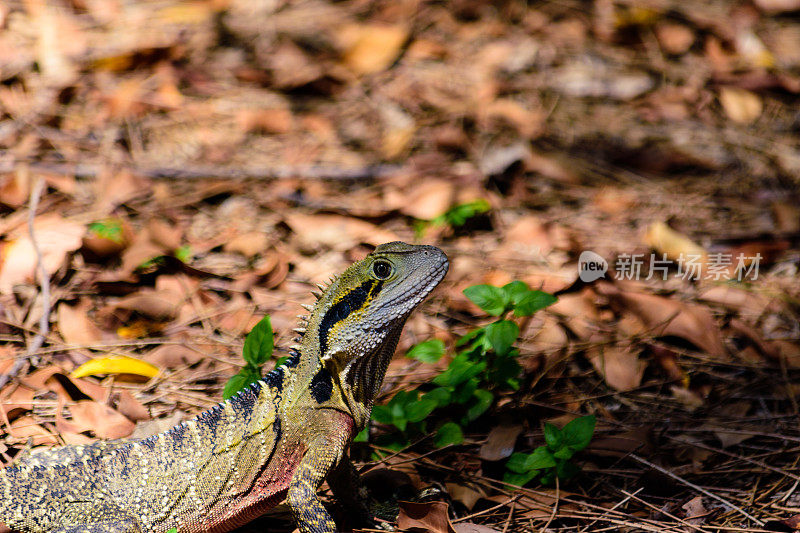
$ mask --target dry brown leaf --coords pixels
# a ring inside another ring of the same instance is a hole
[[[398,25],[393,26],[385,25],[351,25],[341,29],[340,38],[347,45],[343,57],[344,64],[357,75],[362,75],[376,73],[387,69],[397,58],[408,36],[408,31],[406,27]]]
[[[33,225],[36,242],[42,254],[43,267],[50,274],[54,273],[62,264],[67,254],[80,248],[85,230],[83,225],[66,219],[56,214],[46,214],[36,218]],[[34,278],[37,262],[37,256],[34,246],[28,234],[27,225],[9,241],[4,244],[0,253],[0,293],[9,293],[15,284],[31,282]]]
[[[23,416],[13,421],[8,429],[9,436],[24,442],[29,440],[33,446],[37,446],[46,444],[51,445],[59,444],[57,437],[38,424],[32,416]]]
[[[744,316],[759,317],[765,311],[771,302],[769,298],[752,290],[748,290],[728,285],[716,285],[705,290],[699,295],[699,299],[705,301],[718,304],[740,312]]]
[[[97,178],[92,184],[95,196],[93,207],[100,217],[110,214],[112,210],[121,204],[152,189],[149,181],[126,170],[117,171],[107,168],[99,172]]]
[[[33,409],[33,400],[36,390],[21,384],[19,385],[12,385],[13,389],[7,386],[0,395],[0,409],[2,409],[8,419],[13,420],[26,411]]]
[[[194,365],[204,358],[200,352],[180,344],[164,344],[146,354],[142,359],[161,368],[168,369]]]
[[[701,525],[704,521],[704,517],[708,515],[708,511],[703,504],[703,500],[701,496],[697,496],[683,505],[682,508],[685,512],[685,521],[694,525]]]
[[[654,447],[652,441],[652,429],[648,427],[639,427],[628,431],[617,434],[593,438],[587,449],[593,455],[617,457],[625,457],[632,453],[647,456],[653,451]]]
[[[140,402],[127,390],[123,390],[115,394],[116,403],[116,407],[119,412],[127,418],[135,422],[138,421],[148,420],[151,418],[149,413],[145,406]]]
[[[513,126],[522,137],[531,139],[537,137],[541,132],[545,115],[542,111],[528,109],[519,102],[509,98],[500,98],[481,108],[482,113],[486,118],[482,121],[487,123],[487,119],[498,118],[503,119]]]
[[[461,503],[469,510],[472,510],[477,501],[486,496],[486,492],[478,485],[462,483],[447,483],[445,486],[452,499]]]
[[[783,12],[795,11],[800,10],[800,0],[754,0],[755,5],[764,11],[771,14]]]
[[[552,251],[555,245],[551,236],[550,232],[543,222],[535,215],[525,215],[516,220],[506,231],[503,248],[506,253],[515,254],[522,254],[527,257],[532,255],[541,256],[546,255]]]
[[[307,215],[295,212],[287,212],[285,218],[287,223],[302,242],[304,247],[315,249],[321,246],[331,248],[338,251],[344,251],[361,242],[377,246],[383,243],[398,240],[395,234],[363,220],[337,215]]]
[[[57,317],[58,329],[61,335],[68,344],[77,345],[91,345],[95,344],[102,339],[102,331],[93,323],[89,317],[89,312],[92,307],[92,303],[90,299],[86,298],[82,298],[76,306],[70,306],[65,303],[60,303],[57,309]]]
[[[0,179],[0,203],[4,204],[9,207],[16,208],[21,207],[29,198],[31,178],[29,172],[19,168],[17,171],[9,173]]]
[[[444,502],[435,502],[419,503],[403,501],[399,501],[400,511],[398,518],[398,528],[405,530],[414,531],[424,533],[456,533],[448,517],[448,504]]]
[[[751,402],[745,401],[727,403],[714,413],[720,420],[724,420],[726,424],[730,424],[736,427],[741,427],[737,420],[745,417],[752,407]],[[739,444],[757,435],[759,432],[748,433],[741,431],[729,432],[719,429],[713,429],[712,432],[719,440],[723,449]]]
[[[247,232],[234,237],[223,245],[223,250],[227,252],[232,252],[239,253],[249,258],[265,252],[268,245],[267,235],[263,232]]]
[[[688,51],[695,41],[695,34],[691,29],[681,24],[669,23],[663,23],[657,25],[655,29],[656,36],[662,48],[669,54],[679,55]]]
[[[719,101],[729,118],[735,122],[740,123],[749,123],[754,121],[761,115],[763,108],[763,104],[761,98],[754,93],[747,90],[733,87],[724,87],[720,90]]]
[[[133,432],[135,424],[119,412],[106,405],[90,400],[81,400],[67,408],[72,416],[72,424],[81,430],[74,432],[79,433],[86,431],[92,431],[97,437],[107,439],[117,439],[127,437]]]
[[[439,179],[428,179],[412,188],[404,198],[399,208],[402,213],[418,219],[429,220],[445,213],[451,206],[455,193],[455,184],[450,181]]]
[[[168,321],[172,320],[177,317],[178,306],[182,303],[182,299],[177,297],[174,292],[167,290],[158,290],[147,288],[142,288],[136,293],[127,296],[119,300],[113,307],[117,309],[123,309],[137,312],[147,317],[157,320]]]
[[[659,345],[652,345],[650,349],[655,360],[670,379],[681,384],[684,388],[689,386],[689,378],[678,362],[678,355],[674,351]]]
[[[583,292],[579,293],[564,294],[560,296],[557,302],[546,309],[547,313],[563,317],[566,326],[576,335],[580,338],[586,340],[591,336],[596,329],[599,318],[596,307],[592,300],[592,292],[584,290]]]
[[[674,336],[688,341],[711,355],[726,357],[726,352],[719,329],[708,309],[703,307],[649,294],[626,292],[607,282],[600,282],[595,286],[599,293],[607,296],[625,312],[631,312],[640,317],[655,336]]]
[[[484,460],[491,461],[498,461],[507,458],[513,453],[517,437],[518,437],[524,428],[520,425],[499,425],[492,428],[487,436],[486,442],[481,447],[479,453],[479,457]]]
[[[293,117],[291,111],[287,109],[275,108],[277,109],[242,109],[237,112],[236,118],[239,128],[243,131],[249,133],[253,132],[271,134],[283,134],[291,131],[293,123]]]
[[[639,386],[647,364],[638,358],[639,350],[632,347],[592,345],[587,351],[587,357],[597,371],[608,385],[619,391],[628,391]]]

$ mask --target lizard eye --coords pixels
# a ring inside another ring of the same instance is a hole
[[[382,260],[378,260],[373,263],[372,268],[373,273],[375,277],[381,280],[388,279],[391,275],[393,270],[392,265],[388,261]]]

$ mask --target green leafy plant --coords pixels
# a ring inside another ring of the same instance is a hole
[[[430,220],[418,220],[415,225],[415,231],[418,236],[422,236],[427,228],[434,227],[449,226],[453,228],[461,227],[471,219],[489,211],[491,207],[487,200],[483,199],[476,200],[456,205],[451,208],[444,213]]]
[[[250,384],[256,381],[262,377],[262,367],[270,358],[274,349],[273,332],[269,316],[265,316],[254,326],[245,339],[243,350],[243,358],[246,364],[238,373],[230,378],[223,389],[223,398],[228,399]]]
[[[124,228],[121,220],[111,218],[93,222],[88,227],[89,232],[103,238],[119,244],[123,242],[124,236]]]
[[[537,448],[531,453],[513,453],[506,464],[505,482],[514,485],[523,486],[537,478],[544,484],[552,484],[556,478],[560,480],[567,480],[576,474],[580,470],[571,460],[575,453],[586,448],[590,442],[593,435],[596,423],[596,417],[592,415],[574,419],[561,429],[550,423],[545,424],[544,429],[545,445]]]
[[[510,315],[517,317],[528,316],[556,301],[555,297],[542,291],[532,290],[523,282],[515,281],[502,287],[487,285],[471,286],[464,290],[465,295],[488,314],[499,318],[490,324],[470,331],[456,342],[456,351],[446,370],[415,391],[399,391],[386,405],[375,405],[371,416],[376,422],[395,427],[397,432],[382,437],[382,445],[396,449],[406,446],[414,435],[427,434],[431,414],[437,410],[446,411],[451,420],[438,426],[434,436],[434,444],[439,447],[463,443],[463,428],[486,412],[494,402],[496,392],[503,390],[517,390],[521,368],[516,359],[520,352],[514,347],[520,331],[518,325]],[[406,355],[425,363],[437,362],[445,353],[444,342],[434,339],[415,345]]]

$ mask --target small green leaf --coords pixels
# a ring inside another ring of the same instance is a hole
[[[456,423],[448,422],[441,426],[434,437],[434,444],[440,448],[450,445],[457,445],[462,443],[464,439],[462,430]]]
[[[427,400],[434,401],[437,405],[437,407],[443,407],[449,405],[452,401],[452,395],[450,391],[446,388],[442,387],[438,387],[422,395],[421,400]]]
[[[475,362],[471,361],[467,356],[460,354],[451,361],[447,369],[432,380],[435,384],[446,387],[456,387],[462,383],[483,372],[486,368],[486,361]]]
[[[423,398],[406,406],[406,417],[409,422],[419,422],[428,417],[437,406],[437,402],[431,399],[427,399]]]
[[[243,355],[244,360],[256,366],[263,365],[271,356],[273,349],[273,332],[268,314],[256,324],[248,334],[244,342]]]
[[[88,226],[89,232],[93,233],[99,237],[109,240],[118,244],[122,243],[124,238],[122,220],[110,218],[99,221],[93,222]]]
[[[525,462],[525,468],[529,470],[537,470],[554,467],[556,466],[556,462],[553,456],[546,446],[540,446],[535,449],[533,453],[529,454]]]
[[[192,253],[190,245],[182,245],[174,251],[174,255],[177,259],[183,263],[188,263],[192,257]]]
[[[413,358],[425,363],[435,363],[445,354],[445,346],[443,341],[438,339],[432,339],[418,344],[413,347],[406,353],[406,357]]]
[[[377,422],[381,424],[392,424],[394,418],[392,414],[391,410],[388,406],[384,405],[374,405],[372,411],[371,418]]]
[[[462,291],[469,299],[489,314],[493,316],[499,316],[505,312],[509,304],[509,300],[507,295],[503,289],[495,286],[482,284],[468,287]]]
[[[261,378],[261,375],[259,369],[248,364],[248,365],[244,367],[235,375],[230,378],[226,384],[223,391],[223,399],[229,399],[250,384]]]
[[[515,358],[518,353],[517,349],[511,349],[507,355],[496,357],[489,371],[489,377],[490,381],[500,386],[509,388],[513,390],[518,389],[519,385],[517,378],[521,371],[521,367]]]
[[[542,309],[553,304],[557,301],[557,297],[542,291],[534,290],[529,292],[518,301],[514,303],[514,315],[519,317],[524,316],[529,316]]]
[[[516,280],[504,285],[502,288],[511,303],[515,305],[519,303],[519,301],[531,291],[528,285],[521,281]]]
[[[526,466],[527,459],[529,454],[518,452],[514,452],[509,458],[506,464],[506,468],[511,471],[518,473],[525,473],[529,470]]]
[[[486,199],[479,199],[474,201],[456,205],[443,214],[433,219],[432,223],[436,225],[441,225],[446,223],[454,227],[462,226],[468,220],[479,214],[490,211],[490,205]]]
[[[532,471],[528,471],[524,473],[516,473],[507,471],[504,475],[503,481],[509,484],[522,487],[531,481],[539,475],[539,471],[534,470]]]
[[[368,442],[369,440],[369,427],[367,426],[361,431],[353,438],[353,442]]]
[[[501,320],[486,326],[486,341],[496,354],[501,355],[507,354],[519,335],[519,328],[516,323],[508,320]]]
[[[473,392],[473,398],[467,411],[467,416],[470,421],[477,419],[480,416],[487,411],[492,404],[494,397],[492,393],[485,389],[478,389]]]
[[[177,528],[174,527],[170,529],[166,532],[169,533],[177,533]]]
[[[470,331],[456,341],[456,347],[461,347],[473,340],[479,340],[481,336],[485,333],[484,328],[478,328]]]
[[[591,440],[596,424],[596,418],[593,414],[575,419],[568,423],[561,431],[564,446],[568,446],[574,451],[580,451],[587,447]]]
[[[452,401],[455,403],[463,404],[471,399],[479,384],[478,379],[473,377],[468,380],[460,384],[452,394]]]
[[[556,426],[550,423],[545,423],[544,428],[544,435],[545,441],[547,445],[551,451],[556,451],[560,449],[562,445],[562,441],[561,430]]]
[[[569,446],[565,446],[558,449],[553,453],[553,457],[557,459],[568,460],[572,458],[575,453]]]

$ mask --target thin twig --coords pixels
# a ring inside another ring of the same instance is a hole
[[[49,322],[51,310],[49,276],[44,265],[43,255],[36,238],[34,226],[35,217],[41,196],[46,186],[44,180],[40,178],[32,185],[29,204],[28,225],[29,235],[37,258],[36,269],[40,289],[42,312],[39,322],[39,330],[30,342],[24,355],[18,356],[11,369],[0,377],[0,390],[20,372],[28,359],[41,348],[49,332]]]
[[[695,490],[728,506],[754,522],[760,526],[765,526],[764,522],[751,515],[741,508],[728,500],[684,479],[677,475],[634,454],[628,455],[635,460]]]
[[[541,528],[541,532],[545,533],[554,519],[557,513],[560,496],[560,489],[558,476],[555,476],[555,482],[556,486],[555,489],[555,500],[553,506],[552,512],[545,525]]]
[[[275,180],[291,178],[300,178],[322,180],[349,180],[356,181],[383,178],[396,172],[400,166],[389,164],[377,164],[351,168],[313,165],[305,166],[288,166],[237,168],[210,166],[168,167],[148,167],[128,166],[127,168],[136,174],[153,179],[219,179],[242,180],[248,179],[265,180]],[[103,165],[36,162],[27,162],[28,167],[37,171],[61,174],[71,174],[83,177],[95,177],[102,172]],[[0,173],[11,172],[23,162],[17,161],[0,161]]]

